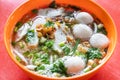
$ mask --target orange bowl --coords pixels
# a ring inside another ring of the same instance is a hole
[[[27,1],[23,4],[20,6],[14,11],[13,12],[8,19],[5,26],[4,33],[4,41],[8,52],[11,58],[15,63],[17,65],[30,77],[35,80],[43,80],[41,79],[46,80],[46,79],[55,80],[74,80],[72,79],[77,80],[86,80],[93,76],[103,65],[104,67],[104,65],[110,58],[113,53],[116,43],[117,39],[117,34],[115,26],[112,19],[111,18],[107,12],[101,7],[93,1],[91,0],[57,0],[55,1],[59,4],[68,4],[80,7],[88,11],[93,14],[99,19],[102,21],[105,26],[106,29],[108,33],[108,38],[110,39],[110,43],[108,49],[107,54],[104,58],[102,63],[92,70],[84,74],[71,77],[63,78],[51,78],[36,74],[27,69],[21,64],[16,60],[12,52],[11,47],[11,39],[14,26],[23,16],[24,15],[31,10],[35,8],[41,8],[48,5],[53,1],[51,0],[30,0],[28,1]]]

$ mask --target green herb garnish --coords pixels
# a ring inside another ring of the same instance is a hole
[[[50,3],[49,7],[52,8],[56,8],[57,6],[56,2],[54,1],[56,0],[54,0]]]
[[[14,32],[17,32],[18,30],[23,24],[22,22],[17,22],[14,29]]]
[[[75,46],[73,48],[72,53],[73,55],[76,51],[79,43],[80,43],[80,39],[77,39],[76,42]]]
[[[17,22],[15,26],[18,27],[20,27],[24,24],[21,22]]]
[[[106,35],[107,35],[107,32],[105,28],[103,27],[99,29],[98,28],[97,32],[100,32]]]
[[[16,56],[16,60],[19,62],[21,62],[22,61],[19,56]]]
[[[61,47],[65,46],[65,42],[60,42],[59,45]]]
[[[33,9],[31,12],[35,14],[39,13],[38,12],[38,9]]]
[[[26,37],[26,42],[30,42],[33,38],[35,35],[35,34],[34,30],[28,30]]]
[[[46,53],[45,53],[40,56],[41,62],[46,63],[44,64],[49,64],[49,55]]]
[[[51,72],[54,73],[54,72],[67,75],[66,71],[67,69],[64,65],[63,61],[61,60],[57,60],[59,61],[56,61],[53,65],[51,69]]]
[[[77,11],[80,10],[82,9],[76,6],[70,5],[67,6]]]
[[[49,48],[51,48],[53,46],[54,42],[53,40],[50,40],[46,42],[45,45],[46,46]]]
[[[87,55],[88,59],[101,59],[102,57],[102,55],[99,49],[97,48],[89,48],[87,52]]]
[[[63,53],[64,51],[65,55],[69,55],[70,52],[70,48],[66,46],[63,47]]]
[[[25,46],[23,43],[24,42],[19,42],[18,45],[19,45],[22,50]]]
[[[41,65],[37,67],[36,66],[35,71],[41,70],[45,70],[45,66],[43,65]]]
[[[54,27],[54,23],[51,21],[47,21],[45,25],[43,26],[50,27],[52,27],[50,26]]]
[[[44,64],[49,64],[49,55],[46,53],[37,53],[33,54],[33,59],[32,60],[34,64],[37,62]]]
[[[12,46],[15,46],[17,44],[15,43],[17,42],[13,41],[11,42]]]
[[[27,51],[22,54],[26,57],[28,57],[30,53],[31,52]]]

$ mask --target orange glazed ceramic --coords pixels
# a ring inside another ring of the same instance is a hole
[[[107,54],[103,60],[103,62],[95,68],[92,70],[84,74],[71,77],[61,78],[52,78],[43,76],[36,74],[31,71],[27,69],[21,64],[16,60],[12,52],[11,47],[11,39],[14,26],[23,16],[24,15],[31,10],[35,8],[41,8],[49,5],[52,1],[53,0],[27,0],[26,2],[17,8],[16,9],[10,16],[7,21],[5,26],[4,33],[4,41],[8,52],[11,58],[15,63],[17,65],[30,77],[34,80],[86,80],[93,76],[101,67],[105,65],[105,64],[110,58],[113,53],[113,51],[114,51],[117,39],[117,34],[115,26],[111,18],[107,12],[101,7],[93,1],[91,0],[56,0],[56,3],[59,4],[68,4],[80,7],[88,11],[92,14],[94,15],[103,22],[108,33],[108,37],[110,41],[110,43],[108,49]]]

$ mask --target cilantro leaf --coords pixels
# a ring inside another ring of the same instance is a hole
[[[101,59],[102,57],[102,55],[99,49],[97,48],[89,48],[87,52],[87,55],[88,59]]]

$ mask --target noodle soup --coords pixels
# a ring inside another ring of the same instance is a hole
[[[90,13],[83,9],[70,5],[66,5],[62,4],[62,5],[57,4],[56,5],[54,1],[47,7],[42,9],[34,9],[29,12],[17,23],[16,24],[13,32],[11,46],[12,44],[12,50],[17,60],[28,69],[38,74],[50,77],[66,77],[78,75],[81,75],[88,72],[93,69],[100,64],[101,64],[102,60],[106,55],[107,49],[108,46],[110,41],[107,37],[107,33],[102,22]]]

